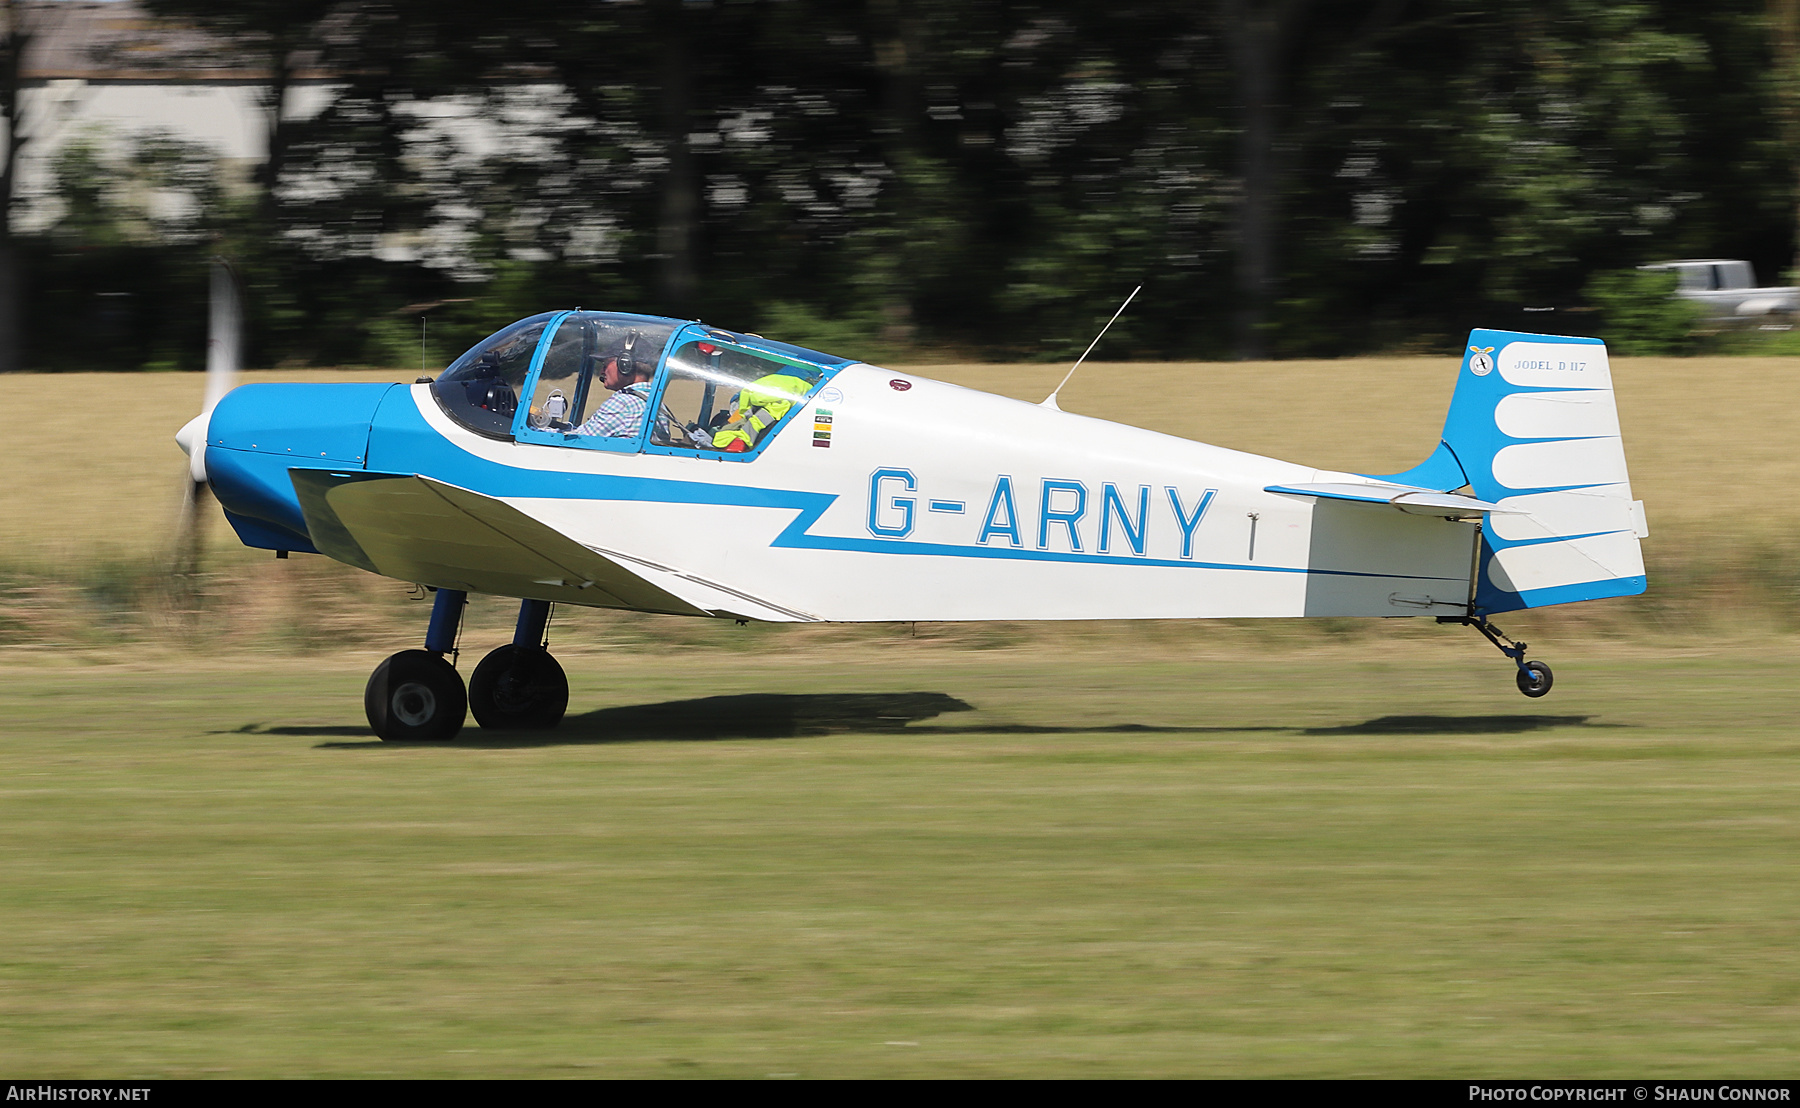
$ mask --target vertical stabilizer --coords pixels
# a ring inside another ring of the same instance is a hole
[[[1647,584],[1638,540],[1647,534],[1641,501],[1633,501],[1616,410],[1607,351],[1600,340],[1477,329],[1471,333],[1440,445],[1423,466],[1382,479],[1446,490],[1460,477],[1478,498],[1520,510],[1519,514],[1492,514],[1485,527],[1475,597],[1477,615],[1644,592]]]

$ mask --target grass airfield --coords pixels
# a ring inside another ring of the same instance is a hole
[[[1507,662],[1471,632],[1410,621],[903,629],[745,628],[594,612],[560,614],[552,635],[573,681],[572,717],[551,736],[395,748],[367,734],[359,694],[376,660],[418,638],[426,615],[395,585],[313,559],[265,560],[213,528],[214,570],[203,611],[140,617],[126,571],[164,550],[184,462],[169,436],[198,406],[196,374],[22,377],[0,513],[0,950],[0,1069],[27,1076],[1548,1076],[1786,1077],[1800,1059],[1799,641],[1786,555],[1800,511],[1767,495],[1800,479],[1789,413],[1800,409],[1800,359],[1614,360],[1633,485],[1650,507],[1650,597],[1501,621],[1558,671],[1549,698],[1519,697]],[[1246,365],[1085,366],[1061,398],[1065,408],[1322,466],[1383,473],[1417,463],[1436,439],[1456,363],[1412,358]],[[933,366],[919,372],[1036,401],[1062,373],[1052,366]],[[122,402],[144,435],[73,435],[70,397]],[[463,668],[507,634],[503,604],[472,605]],[[411,374],[313,372],[251,379],[407,379]]]
[[[0,676],[4,775],[0,1068],[21,1075],[235,1076],[1785,1076],[1800,1059],[1800,908],[1795,657],[1766,651],[1675,658],[1620,649],[1581,662],[1546,701],[1519,698],[1498,659],[1384,658],[1333,648],[1235,658],[1137,660],[922,647],[759,660],[721,654],[631,665],[629,686],[575,661],[575,715],[546,737],[397,748],[367,736],[357,694],[374,658],[12,667]]]

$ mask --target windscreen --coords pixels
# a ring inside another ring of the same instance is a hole
[[[534,352],[546,326],[558,313],[550,312],[521,320],[491,335],[456,360],[436,381],[431,389],[445,412],[462,425],[488,437],[510,438],[519,395]]]

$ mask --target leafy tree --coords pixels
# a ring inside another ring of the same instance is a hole
[[[457,343],[536,308],[577,303],[709,318],[868,354],[939,344],[1007,356],[1072,356],[1135,283],[1146,292],[1108,336],[1104,354],[1195,357],[1325,354],[1448,342],[1472,323],[1550,327],[1521,307],[1572,309],[1611,291],[1588,275],[1682,255],[1749,256],[1767,276],[1794,257],[1795,182],[1793,0],[1348,0],[1216,0],[1185,6],[1154,0],[670,0],[584,5],[516,0],[501,17],[466,0],[143,0],[156,11],[213,30],[268,72],[268,156],[251,210],[218,198],[202,227],[131,225],[197,255],[199,233],[223,240],[252,277],[253,358],[337,361],[411,351],[419,310]],[[292,110],[294,82],[309,73],[333,73],[329,103],[305,119]],[[126,223],[105,213],[66,220],[61,241],[118,232]],[[70,176],[70,209],[100,203]]]
[[[1597,336],[1604,338],[1613,353],[1624,355],[1676,355],[1694,353],[1701,345],[1697,331],[1703,321],[1703,310],[1695,303],[1674,297],[1678,274],[1668,271],[1611,270],[1595,272],[1586,283],[1583,296],[1602,312]]]

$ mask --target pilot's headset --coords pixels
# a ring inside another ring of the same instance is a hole
[[[627,332],[623,345],[617,354],[616,358],[621,376],[635,383],[637,371],[637,362],[635,356],[635,346],[640,334],[635,329]]]

